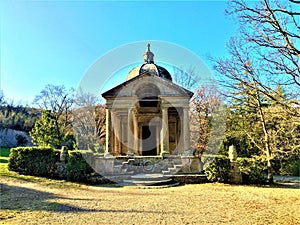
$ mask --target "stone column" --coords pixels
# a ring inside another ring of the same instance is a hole
[[[162,107],[162,121],[161,138],[161,156],[168,156],[170,154],[169,151],[169,133],[168,116],[168,108],[166,107]]]
[[[131,108],[129,108],[128,111],[128,116],[127,133],[127,149],[128,147],[127,155],[131,156],[134,155],[133,150],[134,137],[133,136],[133,117],[132,113],[133,109]]]
[[[138,147],[138,139],[139,141],[138,136],[139,131],[138,128],[138,120],[136,112],[134,115],[133,122],[133,135],[134,133],[133,141],[134,143],[133,144],[134,152],[137,154],[139,154]]]
[[[117,155],[120,155],[120,148],[121,150],[120,143],[121,136],[120,127],[120,119],[118,115],[115,115],[114,121],[115,121],[113,129],[114,129],[115,136],[114,134],[115,139],[114,142],[115,142],[114,146],[114,150]]]
[[[125,153],[126,145],[125,145],[127,137],[126,138],[127,133],[126,132],[126,127],[127,129],[125,118],[126,120],[126,116],[122,116],[121,122],[120,126],[121,124],[121,144],[120,142],[121,148],[121,154],[124,155]]]
[[[105,155],[107,156],[111,154],[111,109],[106,108],[106,140]]]
[[[190,138],[189,121],[189,109],[188,107],[184,107],[183,110],[183,120],[182,124],[183,128],[181,131],[182,131],[183,141],[183,150],[185,155],[192,155],[190,148]]]

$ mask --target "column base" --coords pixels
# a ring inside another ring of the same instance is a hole
[[[168,152],[163,152],[159,155],[161,156],[165,158],[165,157],[169,157],[170,155],[170,153]]]
[[[105,158],[109,158],[114,157],[110,152],[105,152],[104,155]]]
[[[135,156],[134,152],[128,151],[127,154],[127,156],[134,157]]]
[[[189,150],[191,149],[187,150],[184,150],[182,154],[184,156],[194,156],[194,150]]]

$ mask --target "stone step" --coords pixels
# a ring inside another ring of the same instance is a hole
[[[177,169],[180,169],[184,166],[181,164],[176,164],[173,166]]]
[[[157,186],[168,185],[175,184],[170,176],[165,176],[162,174],[137,174],[131,176],[130,179],[125,179],[124,178],[123,183],[127,185],[138,186]]]
[[[172,181],[172,179],[165,179],[161,180],[124,180],[123,182],[128,184],[132,184],[140,186],[149,185],[156,185],[164,183],[168,183]]]
[[[161,174],[135,174],[137,175],[133,175],[132,178],[132,179],[137,180],[160,180],[166,178]]]
[[[165,175],[171,175],[171,172],[168,170],[164,170],[161,172]]]

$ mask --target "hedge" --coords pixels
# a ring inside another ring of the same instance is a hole
[[[94,172],[93,168],[89,165],[93,165],[93,161],[94,157],[93,152],[89,151],[82,151],[76,150],[78,151],[69,151],[69,154],[67,158],[67,163],[66,165],[67,173],[66,175],[68,180],[79,181],[86,181]]]
[[[296,176],[300,176],[300,159],[297,159],[292,158],[285,160],[282,164],[282,165],[280,169],[280,175]]]
[[[68,155],[65,164],[60,162],[60,152],[62,151],[50,148],[32,147],[19,147],[11,149],[9,158],[8,169],[25,175],[43,176],[46,177],[60,177],[68,180],[79,181],[85,181],[94,172],[92,168],[89,164],[93,164],[94,156],[92,152],[88,151],[83,151],[79,150],[73,151],[68,151]],[[66,170],[62,177],[60,173],[62,165]]]
[[[258,184],[266,182],[265,172],[266,168],[266,163],[263,159],[259,158],[242,158],[238,157],[237,160],[239,169],[242,175],[243,183],[248,184]],[[214,182],[220,182],[225,183],[229,182],[230,164],[230,159],[226,156],[219,155],[209,159],[210,163],[206,163],[208,164],[204,170],[207,175],[208,180]]]
[[[254,158],[237,158],[237,161],[239,165],[239,169],[240,169],[242,175],[243,183],[248,184],[257,184],[264,183],[268,180],[266,180],[265,172],[267,168],[267,163],[266,161],[262,159],[257,157],[252,157]]]
[[[19,147],[15,148],[11,148],[9,159],[8,166],[9,170],[15,171],[21,174],[41,176],[52,177],[56,176],[56,164],[59,160],[60,151],[49,148],[29,147]]]
[[[228,182],[229,178],[230,166],[230,161],[228,157],[219,155],[213,158],[210,158],[211,162],[209,163],[210,162],[206,163],[209,165],[205,168],[205,172],[207,175],[208,180],[214,182],[224,182],[224,183]]]

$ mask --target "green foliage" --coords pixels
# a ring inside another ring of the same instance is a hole
[[[9,157],[8,168],[9,170],[17,172],[21,174],[38,176],[51,177],[58,177],[58,165],[60,161],[60,150],[55,150],[51,148],[31,147],[19,147],[11,149]],[[92,165],[94,160],[94,156],[92,152],[88,151],[81,151],[78,150],[74,151],[69,151],[68,154],[66,166],[67,172],[65,178],[69,180],[78,181],[86,181],[87,179],[94,171],[90,165]]]
[[[280,175],[298,176],[300,176],[300,159],[295,159],[291,158],[282,163],[282,165],[280,169]]]
[[[229,157],[221,156],[216,156],[213,161],[209,163],[209,165],[205,168],[205,172],[207,175],[208,180],[214,182],[228,182],[229,178],[230,166],[230,160],[227,158]]]
[[[20,106],[15,106],[7,104],[0,106],[0,126],[4,128],[8,128],[27,132],[31,130],[33,127],[36,121],[39,119],[40,115],[40,110],[32,108]]]
[[[266,171],[267,167],[267,165],[266,161],[261,158],[255,157],[251,158],[237,158],[237,161],[239,165],[239,168],[242,174],[243,183],[250,184],[265,183],[266,181],[266,179],[264,171]]]
[[[56,176],[56,163],[59,159],[59,151],[54,150],[50,148],[26,147],[20,147],[16,148],[12,148],[10,152],[10,156],[8,165],[8,169],[23,174],[41,176],[51,177]]]
[[[243,183],[248,184],[260,184],[266,182],[265,172],[267,168],[267,164],[265,160],[261,158],[257,157],[249,158],[242,158],[238,157],[237,160],[240,172],[242,173]],[[231,169],[230,161],[228,157],[219,155],[213,158],[210,156],[205,158],[207,166],[205,168],[205,172],[209,181],[216,182],[220,182],[225,183],[229,182],[230,169]],[[209,164],[208,161],[212,161]]]
[[[63,141],[61,145],[64,146],[69,150],[77,150],[76,147],[76,140],[73,134],[67,133],[64,136]]]
[[[94,171],[90,165],[92,165],[94,156],[92,152],[90,151],[82,151],[76,150],[74,151],[69,151],[69,155],[67,161],[67,166],[66,164],[67,170],[67,178],[68,180],[79,181],[83,181],[87,179]]]
[[[22,146],[26,144],[27,144],[27,140],[26,137],[22,136],[24,135],[18,134],[16,136],[17,144],[18,146]]]
[[[59,129],[57,128],[55,120],[49,111],[45,110],[47,111],[43,111],[42,116],[40,120],[36,122],[33,128],[30,132],[30,135],[34,144],[43,147],[50,147],[57,148],[60,146],[61,142],[61,135]]]

